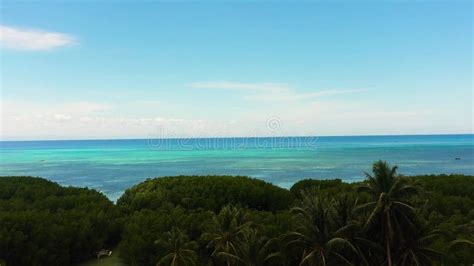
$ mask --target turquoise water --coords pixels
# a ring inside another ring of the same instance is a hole
[[[85,186],[102,191],[113,200],[117,199],[125,189],[149,177],[173,175],[190,175],[219,174],[252,176],[287,188],[300,179],[309,178],[325,179],[330,178],[340,178],[346,181],[354,181],[363,180],[363,171],[370,171],[371,163],[380,158],[398,166],[402,174],[449,173],[474,174],[474,135],[428,135],[424,136],[382,136],[255,138],[188,139],[124,140],[38,141],[0,141],[0,175],[28,175],[44,177],[64,185]]]

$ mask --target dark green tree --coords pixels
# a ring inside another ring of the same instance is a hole
[[[395,241],[399,242],[403,241],[403,235],[415,233],[417,229],[416,221],[417,219],[414,208],[405,202],[407,199],[418,192],[418,188],[412,184],[408,178],[397,175],[397,166],[392,167],[384,161],[377,161],[372,167],[373,175],[366,173],[366,179],[365,184],[359,187],[359,191],[369,193],[372,197],[372,201],[361,206],[359,208],[363,210],[372,210],[368,217],[364,227],[367,231],[369,235],[378,235],[384,243],[386,255],[386,264],[392,266],[392,245]]]
[[[474,259],[474,242],[467,239],[457,239],[452,241],[448,244],[445,265],[469,265]]]
[[[213,249],[212,256],[217,257],[219,253],[222,253],[235,255],[237,251],[237,246],[245,228],[247,228],[250,224],[247,220],[245,212],[242,208],[230,205],[223,207],[219,214],[215,216],[211,231],[204,234],[203,238],[209,240],[207,247]],[[229,266],[232,261],[228,256],[224,256]]]
[[[279,262],[275,261],[283,255],[276,250],[276,238],[270,239],[267,237],[260,235],[258,229],[252,228],[244,229],[235,251],[235,254],[225,252],[221,252],[217,255],[236,261],[238,265],[254,266],[275,265]]]
[[[158,260],[157,266],[169,265],[172,266],[179,266],[196,265],[197,259],[197,254],[196,250],[198,247],[197,243],[193,241],[189,241],[189,239],[187,235],[177,228],[173,227],[172,229],[164,234],[164,237],[156,241],[157,246],[162,249],[167,253]]]
[[[423,230],[406,238],[404,242],[399,248],[395,254],[397,259],[395,261],[396,265],[402,266],[413,265],[433,265],[433,261],[442,261],[443,257],[443,253],[431,248],[433,242],[441,236],[441,232],[438,230],[429,231]]]
[[[302,193],[302,200],[300,206],[292,209],[293,214],[294,213],[299,225],[296,231],[288,233],[289,245],[295,245],[300,246],[302,250],[299,265],[327,265],[329,260],[335,262],[350,265],[352,264],[347,254],[356,255],[358,251],[351,242],[344,238],[339,236],[335,233],[332,215],[333,211],[331,202],[313,192],[306,192]]]

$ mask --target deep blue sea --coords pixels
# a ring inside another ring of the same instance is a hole
[[[165,139],[109,140],[35,141],[0,141],[0,176],[27,175],[44,177],[64,185],[72,185],[93,188],[102,192],[115,201],[125,189],[150,177],[177,175],[243,175],[258,178],[283,187],[288,188],[298,180],[309,178],[321,179],[340,178],[346,181],[358,181],[364,178],[363,171],[370,171],[372,162],[382,159],[399,166],[399,172],[407,175],[422,174],[457,173],[474,175],[474,135],[416,135],[412,136],[377,136],[242,138]]]

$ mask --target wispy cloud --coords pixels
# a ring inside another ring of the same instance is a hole
[[[9,101],[5,100],[0,103],[0,115],[3,119],[10,118],[14,120],[23,120],[33,118],[44,119],[52,121],[69,121],[77,117],[94,115],[99,114],[112,109],[112,105],[93,102],[82,101],[62,103],[42,103],[26,101]]]
[[[200,114],[185,116],[160,112],[155,114],[132,115],[130,107],[122,104],[112,105],[105,103],[85,102],[42,103],[23,101],[0,101],[0,139],[71,139],[94,138],[151,138],[149,139],[192,137],[226,137],[239,136],[244,137],[267,136],[295,136],[387,134],[400,134],[433,133],[433,128],[439,133],[451,133],[455,130],[470,132],[469,117],[457,120],[448,118],[454,117],[455,112],[441,113],[437,110],[424,109],[416,107],[409,107],[402,110],[394,108],[387,108],[386,103],[367,104],[358,102],[335,100],[316,100],[307,102],[288,105],[286,103],[270,105],[258,111],[251,109],[242,113],[233,113],[223,109],[216,110],[223,117],[202,117]],[[445,121],[450,121],[448,125]]]
[[[268,92],[284,92],[290,89],[285,85],[274,83],[245,83],[225,81],[207,81],[205,82],[197,82],[191,83],[191,88],[208,89],[233,90],[261,91]]]
[[[244,99],[258,101],[290,101],[307,100],[325,96],[329,96],[343,94],[367,91],[362,89],[334,89],[322,90],[311,92],[300,92],[284,84],[272,83],[245,83],[225,81],[208,81],[206,82],[197,82],[189,84],[192,88],[205,89],[232,90],[244,91],[251,92],[251,94],[246,96]]]
[[[0,25],[0,45],[5,48],[9,49],[22,50],[37,50],[35,51],[47,50],[71,44],[76,43],[76,39],[72,36],[67,34],[55,32],[50,32],[41,30],[33,29],[27,29],[8,26]]]
[[[129,116],[128,112],[120,112],[122,107],[103,103],[89,102],[42,103],[27,101],[10,101],[0,101],[0,139],[69,139],[92,138],[134,138],[143,137],[158,138],[165,137],[202,136],[210,129],[221,126],[221,122],[215,122],[198,119],[161,116]]]

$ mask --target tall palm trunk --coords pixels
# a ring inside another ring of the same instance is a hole
[[[387,237],[386,240],[386,248],[387,256],[388,266],[392,266],[391,254],[390,247],[389,239]]]
[[[386,224],[385,237],[386,246],[387,258],[387,262],[388,266],[392,266],[391,252],[390,245],[390,231],[389,231],[391,226],[390,225],[390,217],[388,212],[387,211],[386,218],[387,220],[385,224]]]
[[[226,246],[226,250],[224,250],[228,253],[230,253],[229,241],[228,243],[227,241]],[[227,266],[230,266],[231,265],[230,260],[231,259],[227,258]]]
[[[324,251],[319,252],[321,253],[322,263],[323,261],[323,266],[326,266],[326,261],[325,256],[323,252]]]

